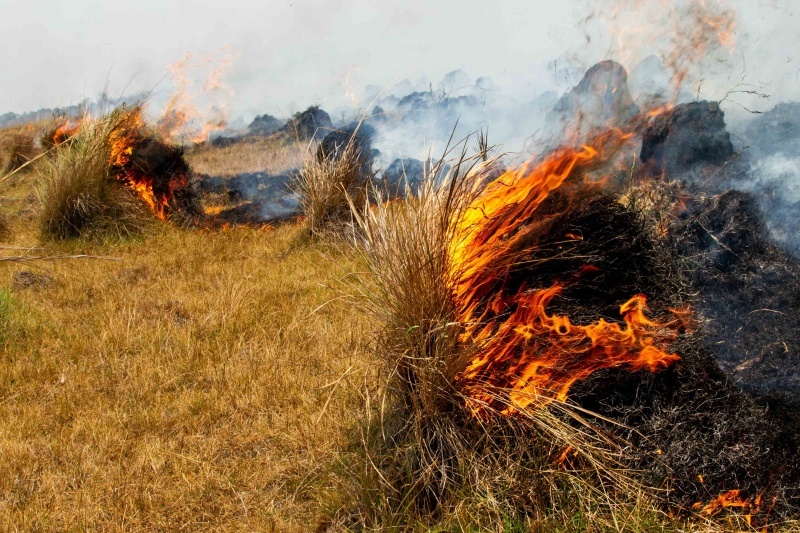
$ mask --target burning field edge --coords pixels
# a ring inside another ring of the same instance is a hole
[[[3,180],[2,226],[5,286],[0,292],[0,406],[1,516],[8,529],[171,529],[182,528],[363,530],[466,529],[557,531],[795,530],[800,500],[800,416],[796,365],[776,376],[774,363],[796,348],[800,263],[777,243],[754,196],[736,188],[743,178],[718,103],[701,101],[633,109],[623,66],[607,60],[590,69],[574,91],[598,91],[604,124],[573,123],[564,138],[521,163],[491,154],[484,137],[476,150],[420,165],[421,179],[393,182],[375,171],[365,122],[321,138],[310,128],[304,143],[281,136],[245,142],[235,150],[274,150],[273,168],[205,174],[231,146],[176,147],[143,118],[140,105],[119,107],[108,114],[48,125],[35,155],[18,141]],[[770,311],[770,329],[759,313]]]

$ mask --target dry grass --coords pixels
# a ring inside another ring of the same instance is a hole
[[[282,138],[272,138],[254,137],[226,147],[215,147],[209,144],[195,146],[187,151],[186,158],[195,171],[206,175],[224,177],[232,177],[238,174],[263,171],[272,174],[279,174],[287,169],[300,167],[309,148],[308,144],[289,141]]]
[[[49,238],[62,239],[93,234],[124,236],[140,232],[151,218],[143,204],[135,195],[112,177],[110,162],[111,147],[110,136],[124,118],[125,110],[116,110],[107,116],[97,119],[85,118],[79,133],[55,149],[51,154],[37,162],[38,185],[37,194],[39,204],[40,226],[43,235]]]
[[[33,126],[7,129],[0,131],[0,178],[9,173],[19,168],[34,158],[38,152],[35,142],[34,135]]]
[[[359,399],[344,386],[328,386],[343,374],[363,367],[362,320],[329,303],[337,293],[320,285],[334,282],[349,269],[349,258],[306,245],[299,227],[284,227],[267,234],[250,229],[213,233],[167,228],[144,241],[87,251],[124,258],[124,262],[60,262],[42,267],[56,281],[53,286],[21,291],[0,290],[3,353],[0,371],[0,528],[44,531],[82,529],[109,530],[307,530],[314,526],[321,499],[327,497],[328,465],[344,442],[344,430]],[[19,267],[9,266],[1,272],[5,288]],[[57,250],[66,254],[87,245],[73,243]]]
[[[374,174],[368,159],[369,154],[363,153],[357,138],[354,133],[347,144],[338,151],[327,154],[318,154],[307,157],[295,183],[295,188],[299,194],[301,211],[312,234],[320,236],[326,234],[339,232],[353,221],[351,205],[359,209],[363,208],[367,203]]]
[[[3,213],[0,213],[0,242],[5,242],[9,240],[12,234],[12,226],[11,217]]]
[[[337,531],[385,528],[454,531],[612,531],[606,507],[592,508],[598,490],[564,477],[562,485],[546,488],[561,501],[561,511],[522,516],[506,503],[517,497],[535,497],[547,487],[529,473],[540,466],[514,463],[515,442],[487,457],[485,446],[463,451],[465,465],[480,466],[478,459],[490,461],[471,478],[487,481],[485,486],[449,493],[441,516],[419,514],[396,492],[419,493],[416,478],[406,487],[385,485],[383,466],[414,463],[413,448],[385,447],[403,426],[391,426],[409,413],[397,410],[384,371],[398,354],[368,350],[375,318],[341,302],[337,287],[348,273],[364,271],[363,259],[306,237],[303,226],[285,225],[267,233],[247,227],[214,233],[164,225],[147,236],[105,244],[75,240],[45,244],[39,255],[90,254],[123,258],[122,262],[82,260],[24,264],[0,263],[0,529],[14,531],[94,530],[113,531],[211,530],[218,531],[310,531],[322,520]],[[441,336],[449,309],[441,307],[441,285],[430,278],[442,265],[416,263],[383,274],[413,284],[392,286],[402,292],[382,293],[380,283],[361,286],[380,302],[413,298],[422,305],[401,312],[380,307],[398,320],[379,346],[416,346],[432,355],[448,353],[451,341]],[[390,204],[369,216],[395,218],[404,224],[380,227],[411,230],[389,239],[405,239],[411,257],[437,257],[441,242],[425,230],[441,223],[415,201]],[[742,521],[677,523],[654,511],[647,491],[633,492],[618,525],[630,531],[745,531]],[[25,248],[37,244],[38,229],[28,213],[31,181],[24,175],[0,184],[0,210],[12,219],[15,229],[10,246]],[[469,443],[432,389],[429,396],[410,401],[435,402],[444,418],[438,427]],[[28,269],[54,281],[26,287],[11,282]],[[417,439],[437,421],[429,419],[417,427]],[[421,360],[414,365],[435,376],[436,368]],[[402,266],[401,258],[386,255],[384,265]],[[439,345],[425,348],[424,339],[436,334]],[[490,469],[499,474],[495,480],[484,476]]]

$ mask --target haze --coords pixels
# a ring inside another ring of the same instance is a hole
[[[582,22],[597,4],[579,0],[551,1],[503,0],[493,5],[475,0],[380,2],[361,0],[327,1],[269,1],[243,0],[233,3],[205,0],[123,2],[102,0],[34,0],[26,2],[0,1],[0,28],[3,44],[0,54],[0,113],[25,111],[72,104],[96,95],[107,85],[111,96],[149,91],[157,101],[174,90],[168,67],[189,53],[193,70],[227,66],[220,79],[225,85],[212,92],[233,119],[248,120],[259,113],[287,114],[317,102],[335,113],[363,106],[368,84],[387,88],[406,78],[414,82],[425,78],[435,85],[448,71],[461,68],[472,77],[486,76],[531,96],[546,89],[567,90],[553,68],[554,60],[585,67],[610,54],[612,38],[599,32],[588,45]],[[768,109],[780,100],[800,98],[800,57],[795,57],[800,38],[795,2],[739,0],[733,3],[737,12],[737,48],[722,71],[720,87],[731,87],[743,77],[771,95],[770,103],[755,102]]]

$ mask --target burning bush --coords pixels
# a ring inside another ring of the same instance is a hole
[[[98,120],[86,116],[77,127],[70,126],[68,135],[62,139],[59,132],[64,128],[58,128],[54,134],[53,155],[40,167],[41,183],[39,195],[42,205],[43,233],[59,238],[81,235],[88,231],[100,228],[112,229],[118,234],[128,234],[140,230],[145,220],[141,215],[143,202],[156,217],[162,220],[177,216],[185,220],[199,216],[194,194],[189,186],[190,170],[183,157],[183,148],[168,145],[147,131],[141,115],[141,107],[123,107]]]
[[[57,116],[44,127],[39,138],[41,147],[47,151],[67,141],[79,131],[80,127],[79,123],[71,120],[63,116]]]
[[[352,219],[350,208],[351,202],[360,207],[366,204],[373,175],[368,153],[363,153],[360,138],[354,133],[343,147],[327,152],[322,150],[314,157],[307,158],[295,183],[295,188],[300,197],[300,207],[312,234],[318,235],[339,230]]]
[[[429,175],[417,197],[357,211],[363,235],[360,245],[369,274],[361,277],[360,295],[381,326],[377,350],[383,357],[387,381],[379,412],[362,432],[361,491],[356,515],[370,526],[401,525],[469,513],[468,522],[497,527],[509,518],[518,522],[570,512],[593,513],[595,521],[616,522],[615,510],[642,486],[661,488],[659,499],[669,508],[715,515],[727,507],[746,510],[748,520],[763,523],[771,513],[785,516],[797,504],[800,469],[793,451],[799,445],[796,424],[785,409],[757,402],[733,386],[703,346],[691,318],[697,292],[679,260],[679,234],[665,236],[662,217],[637,211],[633,191],[622,202],[591,179],[631,137],[613,128],[581,148],[562,149],[483,184],[485,172],[473,171],[463,178],[458,164],[444,187],[435,187]]]
[[[42,160],[38,167],[39,179],[37,194],[40,205],[40,223],[43,234],[56,239],[63,239],[107,230],[120,235],[132,234],[142,229],[147,219],[145,208],[130,190],[114,178],[111,164],[112,152],[111,138],[127,119],[125,110],[118,110],[103,118],[84,120],[78,133],[49,157]]]
[[[362,446],[346,475],[357,482],[357,507],[353,513],[366,527],[407,527],[417,521],[446,520],[479,524],[494,530],[534,518],[546,521],[549,514],[553,527],[573,512],[583,512],[601,524],[605,518],[596,514],[597,486],[633,487],[603,436],[574,422],[582,417],[562,401],[555,401],[549,408],[521,410],[518,417],[505,417],[500,411],[510,404],[496,391],[503,406],[498,409],[485,402],[484,416],[477,416],[467,389],[459,382],[465,368],[478,355],[479,345],[464,340],[464,324],[459,321],[459,304],[453,292],[458,276],[453,269],[452,243],[458,240],[459,228],[453,221],[463,220],[493,162],[478,166],[464,179],[464,161],[454,166],[443,187],[434,187],[434,179],[443,163],[433,167],[416,194],[401,202],[379,203],[356,213],[363,235],[359,246],[369,273],[360,278],[360,292],[367,309],[381,325],[377,348],[389,377],[377,402],[382,406],[359,436]],[[581,466],[582,471],[561,469],[562,461]]]

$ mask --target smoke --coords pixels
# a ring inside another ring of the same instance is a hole
[[[757,190],[767,190],[782,197],[784,201],[791,204],[800,202],[800,154],[790,155],[780,153],[757,160],[752,167],[752,175],[754,180],[750,182],[750,188]]]
[[[485,74],[474,77],[459,69],[448,72],[435,84],[423,78],[416,82],[406,79],[377,91],[378,85],[357,80],[355,72],[348,72],[346,92],[349,100],[360,105],[362,115],[375,118],[371,123],[379,130],[374,144],[380,152],[378,160],[384,168],[398,158],[438,156],[451,139],[458,141],[479,131],[489,130],[489,140],[505,152],[518,153],[521,157],[546,150],[568,137],[574,139],[589,130],[618,121],[625,122],[634,114],[697,99],[730,100],[731,105],[742,105],[739,100],[749,100],[752,86],[731,79],[731,62],[740,25],[733,3],[712,0],[616,0],[592,4],[593,10],[583,12],[575,22],[584,36],[584,44],[552,60],[533,76],[505,76],[499,81]],[[599,61],[614,60],[626,69],[608,68],[581,80],[587,70]]]
[[[229,103],[235,96],[234,91],[227,86],[223,78],[238,56],[226,46],[215,54],[209,54],[197,60],[188,52],[178,61],[169,66],[169,70],[173,89],[164,106],[156,125],[159,132],[164,138],[179,142],[208,140],[212,132],[224,129],[228,125]]]

